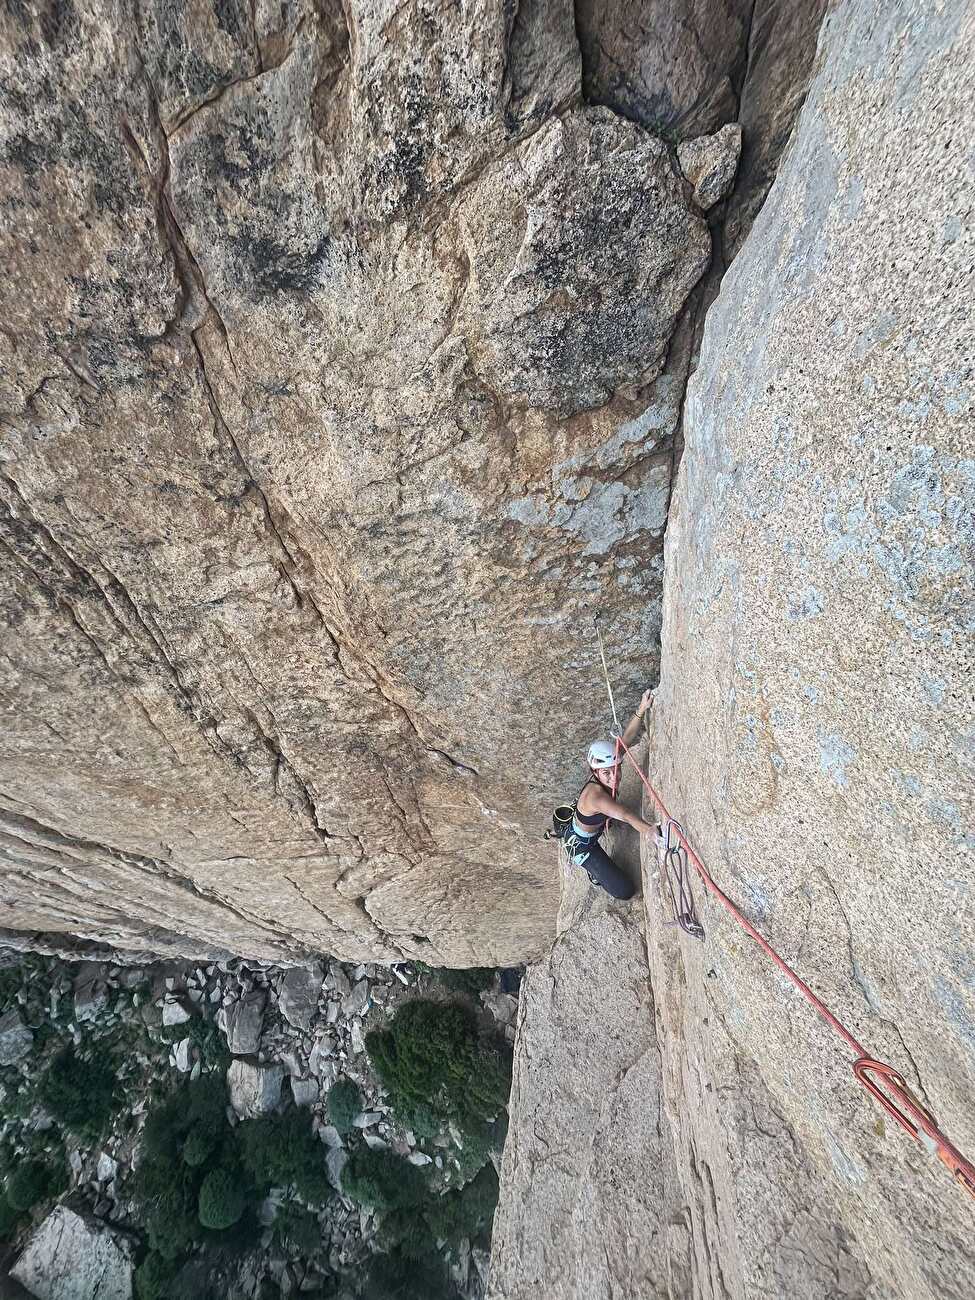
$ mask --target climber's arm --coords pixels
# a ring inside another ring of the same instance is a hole
[[[590,786],[591,793],[588,798],[588,807],[591,811],[595,811],[612,818],[626,823],[642,834],[651,834],[656,828],[628,809],[622,804],[613,798],[603,789],[594,789]]]
[[[639,736],[644,715],[653,704],[653,690],[649,689],[643,693],[637,710],[631,719],[623,733],[623,743],[628,747],[632,747],[636,742]]]

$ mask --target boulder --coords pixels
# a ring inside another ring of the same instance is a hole
[[[328,974],[324,982],[325,987],[335,992],[341,999],[350,993],[352,985],[348,975],[342,965],[336,961],[332,961],[329,966]]]
[[[708,210],[727,195],[733,186],[741,152],[742,130],[738,123],[729,123],[715,134],[692,139],[677,145],[677,158],[684,176],[692,186],[694,202],[703,210]]]
[[[96,1176],[100,1182],[109,1182],[114,1180],[118,1171],[118,1161],[116,1160],[106,1152],[103,1151],[99,1153],[96,1170]]]
[[[353,1123],[356,1128],[362,1129],[366,1129],[378,1123],[385,1117],[383,1112],[374,1110],[359,1113],[354,1118]]]
[[[489,1011],[500,1026],[506,1026],[513,1025],[517,1019],[518,1007],[518,997],[498,991],[491,990],[481,994],[481,1001],[485,1008]]]
[[[297,1029],[309,1030],[318,1010],[318,1000],[322,989],[323,975],[321,966],[317,963],[310,968],[299,967],[288,971],[282,980],[279,993],[279,1007],[285,1019]]]
[[[235,1114],[241,1118],[253,1118],[274,1112],[280,1101],[284,1072],[279,1064],[261,1065],[249,1060],[234,1059],[227,1070],[227,1082],[230,1104]]]
[[[191,1038],[184,1038],[176,1043],[173,1048],[175,1068],[182,1073],[187,1073],[191,1071],[193,1065],[192,1054],[193,1045]]]
[[[107,1008],[110,998],[109,989],[105,978],[107,969],[101,964],[86,962],[81,964],[76,974],[74,984],[74,1019],[79,1022],[88,1022],[97,1019]]]
[[[174,1026],[185,1023],[190,1020],[193,1013],[187,1008],[179,998],[169,997],[164,1000],[162,1010],[162,1023],[164,1027]]]
[[[25,1246],[9,1274],[39,1300],[132,1300],[132,1248],[127,1239],[115,1235],[95,1220],[58,1205],[31,1234]]]
[[[321,1094],[319,1083],[314,1079],[306,1079],[302,1080],[292,1078],[290,1082],[293,1099],[297,1106],[311,1106],[320,1100]]]
[[[338,1191],[342,1193],[341,1176],[348,1159],[348,1153],[341,1147],[330,1147],[326,1156],[326,1166],[331,1184]]]
[[[233,1055],[256,1055],[260,1042],[267,995],[261,991],[253,991],[234,1003],[220,1009],[215,1020],[226,1036],[228,1048]]]
[[[19,1012],[16,1008],[12,1008],[0,1016],[0,1065],[7,1066],[14,1064],[30,1053],[33,1046],[33,1034],[30,1028],[23,1023]]]
[[[331,1125],[322,1125],[319,1131],[319,1135],[321,1139],[329,1148],[336,1149],[343,1146],[343,1140],[337,1129]]]
[[[369,1002],[369,983],[366,979],[362,978],[353,986],[347,996],[343,998],[341,1008],[343,1017],[348,1020],[355,1016],[361,1015],[365,1010]]]
[[[675,133],[682,137],[713,131],[737,114],[736,78],[745,59],[755,0],[612,0],[579,0],[574,12],[583,61],[583,85],[590,102],[606,104],[653,131]]]

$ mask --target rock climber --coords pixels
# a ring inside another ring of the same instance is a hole
[[[597,842],[610,818],[626,823],[642,834],[654,834],[657,828],[629,810],[612,796],[613,775],[618,761],[613,741],[597,740],[590,745],[587,756],[590,774],[576,801],[571,826],[571,837],[567,842],[573,864],[584,867],[593,882],[600,885],[615,898],[628,899],[634,895],[635,887]],[[643,692],[638,708],[623,732],[623,743],[629,747],[635,745],[644,715],[653,704],[653,690]]]

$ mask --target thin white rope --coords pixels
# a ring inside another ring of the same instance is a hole
[[[617,713],[608,671],[603,640],[599,623],[598,614],[594,619],[594,624],[598,640],[605,682],[614,721],[614,730],[612,734],[616,738],[620,736],[622,732]]]

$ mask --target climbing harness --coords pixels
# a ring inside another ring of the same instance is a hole
[[[929,1153],[937,1156],[960,1186],[975,1200],[975,1167],[953,1144],[939,1127],[934,1117],[912,1094],[902,1076],[892,1066],[869,1057],[866,1049],[825,1005],[791,966],[778,954],[713,878],[690,844],[680,824],[676,822],[619,733],[614,737],[619,750],[637,773],[666,827],[667,845],[674,838],[696,870],[704,886],[730,913],[854,1054],[853,1073],[858,1082],[883,1108],[888,1115]],[[596,625],[607,688],[617,728],[619,732],[598,621]]]
[[[696,915],[686,851],[677,833],[683,834],[682,827],[674,820],[667,820],[658,839],[662,850],[662,879],[665,884],[674,920],[665,924],[677,925],[693,938],[704,940],[705,932]]]

